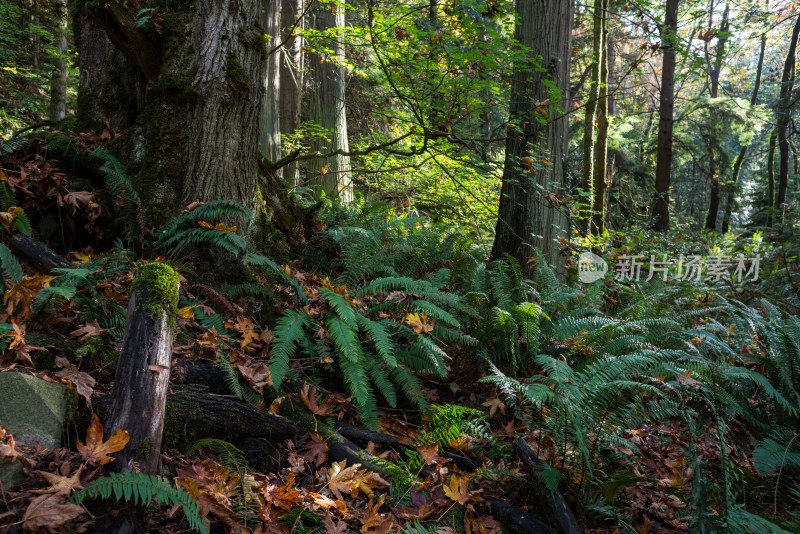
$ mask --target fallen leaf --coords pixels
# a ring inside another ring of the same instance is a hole
[[[85,510],[80,506],[66,503],[66,492],[59,493],[42,495],[33,499],[26,510],[23,519],[23,531],[32,533],[60,531],[63,526],[82,515]]]
[[[54,375],[65,380],[75,388],[76,392],[86,400],[87,405],[91,405],[91,399],[93,392],[93,388],[96,383],[95,379],[87,373],[79,371],[77,367],[66,359],[62,357],[56,357],[55,364],[63,369]]]
[[[405,315],[404,321],[415,333],[419,334],[432,332],[434,328],[435,322],[434,320],[428,321],[428,314],[424,312],[420,314],[413,313]]]
[[[118,452],[126,446],[130,439],[129,434],[126,430],[120,429],[116,429],[108,441],[103,442],[103,429],[99,419],[96,414],[93,414],[91,423],[87,431],[86,445],[79,441],[77,444],[77,448],[81,455],[91,463],[97,465],[104,465],[115,460],[110,454]]]

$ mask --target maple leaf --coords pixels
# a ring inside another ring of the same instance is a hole
[[[211,229],[219,231],[231,233],[237,231],[237,226],[227,226],[222,223],[218,223],[214,225],[205,221],[198,221],[199,226],[205,229]]]
[[[481,405],[489,408],[489,415],[492,416],[499,410],[501,415],[505,415],[506,407],[505,403],[497,397],[495,397],[485,402]]]
[[[43,275],[36,275],[31,277],[25,276],[22,281],[12,286],[5,294],[3,301],[6,306],[5,313],[5,317],[16,317],[21,320],[25,320],[32,316],[33,311],[31,306],[36,296],[41,289],[49,287],[50,282],[56,277]]]
[[[178,469],[176,483],[188,491],[197,502],[202,516],[205,520],[211,514],[235,532],[240,532],[241,528],[232,509],[232,497],[241,486],[241,478],[239,474],[212,460],[208,459],[192,465],[192,469]]]
[[[130,439],[129,434],[126,430],[121,429],[117,429],[107,441],[103,442],[103,429],[99,419],[95,413],[92,417],[92,422],[87,430],[86,445],[79,441],[77,445],[77,448],[81,455],[90,463],[102,466],[115,460],[109,455],[120,451],[126,446]]]
[[[329,448],[327,444],[319,434],[312,432],[308,434],[308,438],[305,444],[300,450],[303,454],[305,460],[317,467],[321,466],[327,459],[327,452]]]
[[[194,320],[195,316],[194,315],[194,310],[195,306],[184,306],[178,310],[178,317],[188,320]]]
[[[277,486],[266,480],[259,490],[259,492],[264,498],[267,505],[267,510],[265,515],[269,515],[272,505],[287,512],[303,501],[303,497],[300,492],[294,487],[295,479],[295,473],[290,470],[286,483],[281,486]]]
[[[308,492],[307,497],[311,500],[306,505],[312,510],[316,510],[318,509],[326,511],[332,509],[336,509],[343,516],[347,511],[347,507],[343,500],[337,499],[335,500],[321,494],[313,492]]]
[[[329,514],[323,519],[322,524],[325,529],[325,534],[347,534],[348,530],[348,526],[347,523],[341,520],[336,520]]]
[[[476,492],[469,492],[468,488],[469,484],[469,477],[459,477],[452,473],[450,480],[449,485],[443,485],[442,488],[446,496],[450,499],[463,505],[472,500],[476,500]]]
[[[82,489],[80,482],[80,476],[84,467],[82,464],[73,475],[68,477],[57,474],[44,471],[36,471],[36,473],[50,483],[51,487],[45,489],[31,490],[31,493],[40,494],[50,494],[63,492],[69,494],[74,490]]]
[[[434,443],[427,445],[421,445],[416,447],[417,451],[425,462],[426,465],[432,465],[437,463],[438,453],[438,443]]]
[[[6,333],[1,337],[11,337],[12,339],[8,348],[15,351],[15,360],[30,367],[34,367],[32,359],[30,355],[30,351],[47,351],[42,347],[28,345],[25,340],[26,325],[17,325],[16,321],[12,323],[13,332]]]
[[[373,507],[371,498],[359,520],[362,524],[361,531],[367,534],[385,534],[389,532],[393,525],[393,519],[387,514],[380,514],[379,510],[383,504],[386,495],[381,495]]]
[[[491,516],[483,514],[478,515],[470,504],[465,512],[464,525],[466,534],[500,534],[502,531],[500,523]]]
[[[100,336],[104,331],[99,325],[95,319],[93,322],[87,324],[82,327],[75,330],[69,334],[70,337],[77,338],[79,342],[83,343],[89,339],[95,337]]]
[[[349,467],[345,467],[346,461],[344,460],[340,462],[334,462],[326,472],[327,480],[327,486],[336,497],[342,499],[341,492],[350,494],[355,497],[362,491],[369,497],[374,495],[373,489],[385,488],[390,485],[376,473],[363,469],[359,469],[362,464],[355,464]]]
[[[74,387],[78,394],[84,398],[89,406],[91,405],[91,399],[93,392],[93,388],[96,382],[94,378],[89,374],[79,371],[76,366],[63,357],[56,357],[55,364],[63,369],[54,375],[67,381]]]
[[[432,332],[434,328],[435,322],[434,320],[428,321],[428,315],[425,311],[420,314],[413,313],[405,315],[404,321],[415,333],[419,334]]]
[[[16,447],[16,443],[12,435],[4,427],[0,425],[0,458],[7,458],[11,461],[17,460],[21,463],[29,467],[33,467],[36,463],[26,458],[22,452],[18,451]]]
[[[23,519],[23,530],[27,532],[48,532],[61,531],[66,524],[84,514],[84,509],[80,506],[66,503],[67,496],[66,492],[57,493],[42,495],[33,499],[26,510]]]
[[[305,382],[300,393],[301,400],[308,409],[315,415],[322,417],[330,414],[333,404],[327,401],[320,403],[318,399],[318,392],[316,388]]]
[[[231,364],[235,367],[251,387],[260,395],[263,393],[263,388],[267,386],[272,386],[272,382],[271,373],[267,364],[262,362],[253,364],[252,361],[242,355],[236,350],[232,350],[230,357]]]

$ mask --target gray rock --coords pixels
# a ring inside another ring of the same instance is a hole
[[[47,449],[52,449],[60,446],[62,430],[65,416],[66,400],[66,386],[59,384],[53,384],[29,375],[14,372],[0,373],[0,425],[4,426],[14,437],[17,444],[32,445],[37,442]],[[25,479],[20,463],[0,460],[0,481],[5,489],[9,490]]]

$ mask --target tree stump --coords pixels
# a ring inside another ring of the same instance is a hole
[[[160,467],[160,453],[165,417],[165,408],[169,384],[172,348],[177,312],[179,277],[173,269],[163,263],[153,262],[139,268],[134,279],[121,351],[114,382],[111,405],[105,428],[106,435],[110,435],[118,428],[127,430],[130,436],[129,444],[118,454],[113,467],[116,471],[131,470],[135,464],[142,473],[157,474]]]

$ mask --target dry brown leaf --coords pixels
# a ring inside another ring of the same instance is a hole
[[[77,448],[81,455],[91,463],[97,465],[104,465],[115,460],[110,454],[118,452],[126,446],[130,439],[129,434],[126,430],[121,429],[117,429],[107,441],[103,441],[103,428],[97,415],[93,413],[92,422],[87,430],[86,444],[78,441]]]
[[[23,517],[23,531],[32,533],[49,532],[57,532],[69,522],[81,516],[84,512],[81,506],[66,503],[67,494],[63,493],[47,494],[34,498],[30,503]]]
[[[87,405],[91,405],[91,399],[96,381],[92,376],[86,373],[79,371],[76,366],[63,357],[56,357],[55,364],[63,369],[55,374],[55,376],[67,382],[73,386],[78,394],[82,396],[86,401]]]

